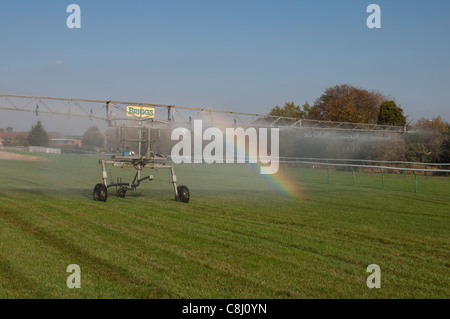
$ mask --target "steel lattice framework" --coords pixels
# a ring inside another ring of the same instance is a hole
[[[155,126],[174,125],[189,125],[194,119],[201,119],[213,125],[221,126],[264,127],[271,127],[336,131],[379,132],[406,133],[407,126],[397,126],[357,123],[311,120],[251,113],[237,112],[207,108],[179,106],[148,103],[125,101],[102,100],[67,98],[0,94],[0,110],[31,112],[38,114],[47,114],[71,117],[82,117],[107,121],[110,126],[114,126],[120,122],[134,120],[126,115],[126,105],[155,107],[155,119],[133,119],[142,122],[150,121]]]

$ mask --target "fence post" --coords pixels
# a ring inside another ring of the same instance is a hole
[[[304,181],[307,182],[307,167],[305,163],[304,168]]]
[[[353,167],[351,167],[353,178],[353,186],[357,185],[356,184],[356,181],[355,172]]]
[[[415,177],[415,193],[418,193],[418,180],[417,175],[415,171],[413,171],[413,173]]]
[[[385,187],[384,172],[382,168],[380,168],[380,170],[382,174],[382,189],[386,188]]]
[[[327,166],[327,170],[328,184],[330,184],[330,170],[329,166]]]

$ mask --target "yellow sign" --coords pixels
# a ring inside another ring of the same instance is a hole
[[[155,114],[155,109],[154,107],[134,106],[127,106],[127,116],[142,118],[154,118]]]

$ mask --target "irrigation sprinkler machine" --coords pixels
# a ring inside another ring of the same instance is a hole
[[[109,127],[115,127],[120,141],[120,146],[117,153],[108,160],[98,160],[102,170],[102,182],[95,185],[93,193],[94,200],[106,202],[108,195],[108,189],[114,188],[116,196],[125,197],[127,191],[134,191],[146,180],[153,181],[153,175],[143,175],[144,168],[157,169],[166,169],[170,171],[175,200],[187,203],[190,198],[189,189],[185,186],[177,186],[177,179],[172,165],[167,165],[168,159],[162,154],[157,152],[153,147],[161,129],[177,125],[184,126],[191,125],[192,117],[205,117],[210,119],[211,123],[217,118],[222,122],[226,116],[229,120],[230,125],[234,125],[238,122],[244,126],[282,127],[303,131],[313,137],[332,132],[345,132],[351,137],[367,133],[382,133],[383,138],[389,138],[393,134],[402,134],[407,133],[407,126],[400,126],[324,121],[293,118],[263,114],[257,114],[193,107],[105,100],[79,99],[52,97],[0,94],[0,110],[27,112],[38,114],[60,115],[93,119],[106,121]],[[132,167],[137,171],[132,182],[123,182],[121,178],[108,183],[107,164],[116,167]],[[160,114],[167,110],[167,120]],[[160,113],[159,120],[155,118],[156,113]],[[129,151],[128,146],[132,146],[133,151]]]
[[[99,160],[102,172],[102,182],[95,185],[93,192],[93,197],[95,201],[101,201],[106,202],[108,197],[108,189],[114,188],[115,196],[125,198],[127,191],[134,191],[140,186],[143,181],[153,181],[153,175],[143,175],[144,168],[155,169],[167,169],[170,173],[170,180],[173,186],[174,197],[176,201],[188,203],[190,198],[190,193],[188,187],[183,185],[177,187],[177,179],[175,174],[173,165],[167,165],[167,157],[163,154],[154,152],[153,147],[159,135],[159,129],[153,127],[154,108],[144,107],[135,107],[127,106],[127,114],[139,114],[139,125],[116,125],[116,129],[120,140],[120,155],[112,155],[110,160]],[[113,167],[128,168],[133,167],[136,171],[132,182],[124,182],[120,176],[114,181],[112,178],[108,184],[108,179],[107,166],[112,165]],[[137,147],[137,153],[128,149],[127,143],[134,143]],[[152,121],[148,124],[143,124],[142,118],[149,117]],[[133,137],[129,137],[131,129]]]

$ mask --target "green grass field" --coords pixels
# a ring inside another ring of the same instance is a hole
[[[145,181],[137,192],[129,192],[125,199],[110,195],[106,203],[92,201],[92,191],[95,184],[101,182],[101,171],[97,156],[46,155],[47,162],[0,161],[0,298],[449,298],[450,178],[420,176],[418,194],[412,176],[390,175],[385,176],[385,188],[381,189],[381,175],[357,172],[355,187],[351,172],[332,171],[329,185],[326,170],[308,169],[306,177],[302,167],[291,167],[279,169],[301,192],[299,199],[281,194],[256,172],[245,165],[176,165],[177,180],[191,189],[190,204],[175,202],[167,170],[146,170],[156,178],[153,182]],[[69,289],[66,285],[68,264],[78,264],[81,268],[81,289]],[[368,289],[366,267],[377,263],[381,269],[381,289]],[[111,168],[113,178],[123,176],[127,181],[135,174],[133,169]]]

